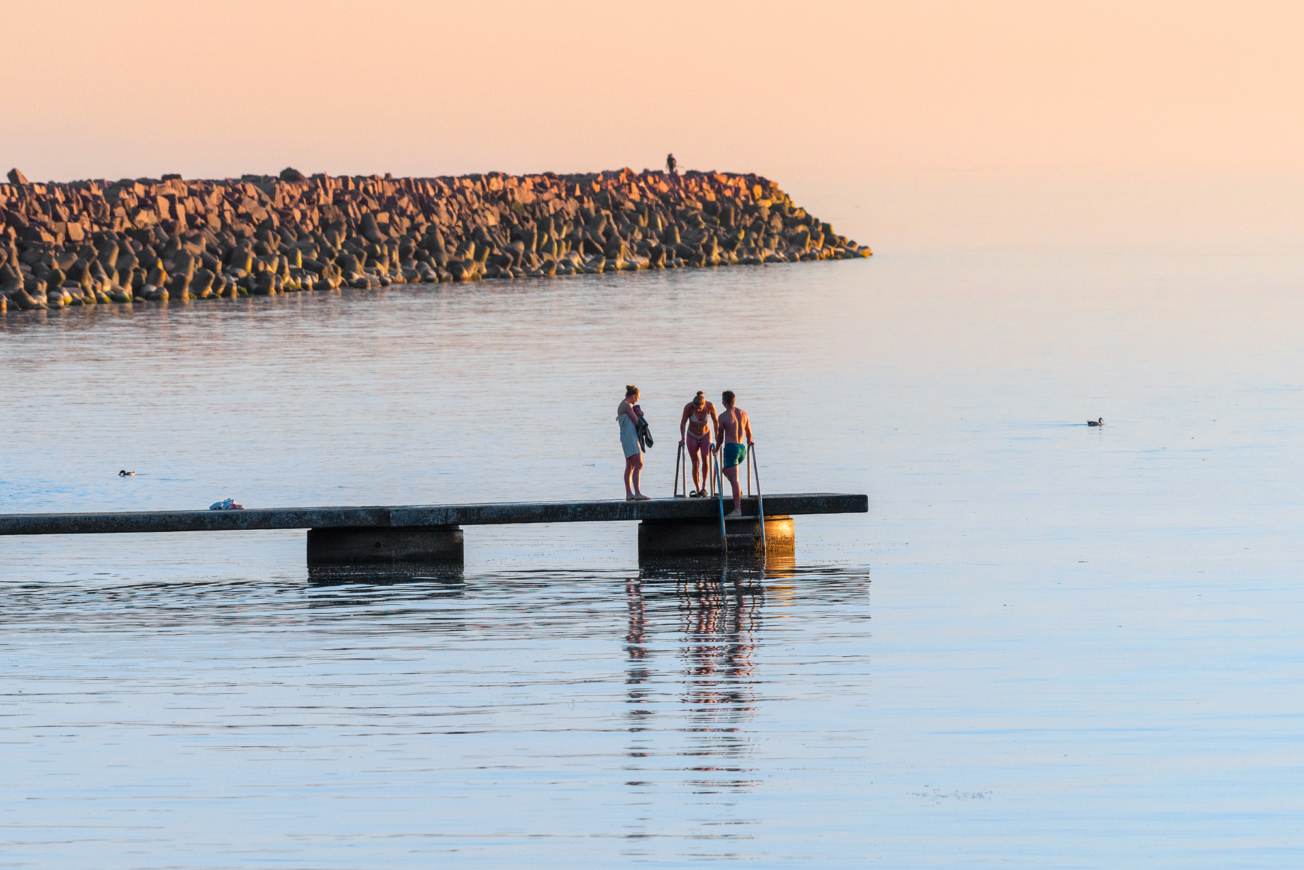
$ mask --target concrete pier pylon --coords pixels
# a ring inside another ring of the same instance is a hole
[[[719,517],[709,519],[667,520],[644,520],[640,522],[638,532],[639,562],[668,558],[710,556],[719,555],[724,551]],[[792,516],[765,516],[765,549],[768,555],[779,557],[792,556],[795,552],[795,528]],[[754,538],[747,550],[761,552],[760,522],[757,517],[727,521],[730,533],[753,532]],[[730,552],[739,551],[737,543],[730,543]]]
[[[462,566],[464,559],[464,538],[462,528],[453,526],[311,528],[307,535],[307,560],[309,567],[349,565],[364,566]]]

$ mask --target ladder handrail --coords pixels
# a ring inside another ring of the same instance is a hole
[[[749,459],[745,464],[744,462],[746,478],[746,497],[749,498],[752,496],[752,464]],[[748,445],[749,455],[750,453],[750,445]]]
[[[766,552],[767,546],[765,527],[765,516],[762,491],[759,475],[759,465],[756,457],[755,448],[755,444],[748,445],[751,463],[755,470],[759,521],[760,525],[763,556]]]
[[[673,497],[680,498],[680,485],[683,489],[683,497],[688,497],[688,479],[690,464],[686,446],[681,441],[677,450]],[[703,485],[701,491],[704,495],[713,496],[720,492],[721,486],[717,485],[717,478],[713,470],[717,460],[717,451],[708,451],[708,455],[705,461],[707,467],[702,470]],[[748,492],[750,497],[750,484]]]
[[[756,497],[758,505],[758,520],[760,527],[760,536],[762,544],[762,558],[766,556],[768,548],[765,524],[765,515],[762,490],[759,472],[759,463],[756,456],[754,443],[746,445],[747,457],[744,463],[748,480],[748,497],[751,497],[750,482],[754,473],[756,484]],[[717,485],[717,499],[719,508],[723,552],[728,553],[728,535],[724,512],[722,469],[722,464],[713,453],[712,458],[714,474],[713,478]]]
[[[713,479],[716,486],[716,491],[719,510],[721,537],[723,551],[727,554],[728,550],[728,538],[724,513],[723,490],[722,482],[720,478],[721,474],[721,465],[717,454],[712,452],[712,463],[714,471]]]

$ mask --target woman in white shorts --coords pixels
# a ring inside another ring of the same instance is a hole
[[[622,447],[626,460],[624,479],[627,501],[650,500],[640,492],[640,477],[643,464],[642,451],[637,433],[639,420],[636,408],[640,393],[636,385],[627,385],[625,398],[618,407],[618,421]]]

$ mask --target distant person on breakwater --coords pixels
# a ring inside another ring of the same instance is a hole
[[[692,464],[693,481],[696,488],[689,493],[690,497],[703,497],[707,496],[710,457],[717,448],[718,434],[712,437],[712,425],[717,434],[721,426],[714,404],[705,400],[703,391],[698,391],[694,399],[684,406],[681,422],[681,445],[687,445]]]
[[[626,461],[624,480],[627,501],[650,500],[640,492],[640,477],[643,464],[642,455],[642,448],[639,437],[640,419],[639,409],[637,404],[640,394],[636,385],[627,385],[625,399],[618,405],[618,420],[621,442]]]
[[[735,395],[733,391],[725,390],[722,395],[722,401],[726,408],[725,412],[719,415],[719,427],[722,434],[722,468],[732,487],[734,509],[727,517],[741,516],[741,496],[738,478],[738,467],[746,462],[748,448],[754,444],[749,418],[745,411],[735,407]]]
[[[677,161],[672,152],[667,155],[666,162],[668,173],[672,175],[676,175]]]

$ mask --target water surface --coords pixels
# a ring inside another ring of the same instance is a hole
[[[633,526],[613,524],[468,529],[465,577],[398,584],[310,582],[301,532],[0,539],[1,866],[162,868],[686,865],[740,861],[756,866],[1287,867],[1304,858],[1299,564],[1304,474],[1294,458],[1304,410],[1299,247],[1028,244],[903,245],[862,262],[613,276],[7,316],[1,323],[0,510],[195,508],[230,495],[250,507],[618,497],[621,462],[613,412],[626,382],[639,383],[658,443],[648,457],[648,491],[669,494],[678,409],[698,390],[734,389],[753,419],[767,491],[867,491],[869,515],[797,519],[797,562],[767,571],[640,572]]]

